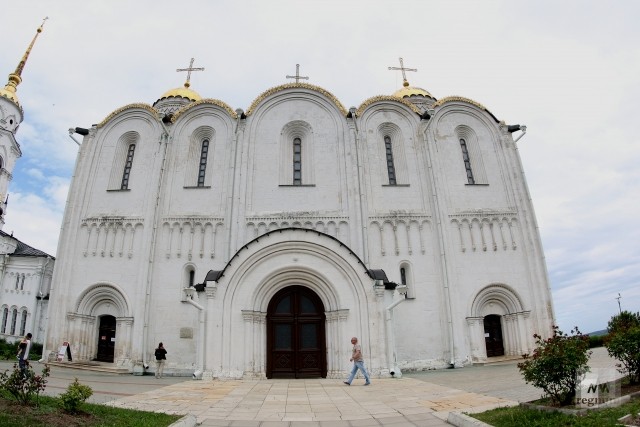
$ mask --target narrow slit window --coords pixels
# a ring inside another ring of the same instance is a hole
[[[128,150],[126,161],[123,174],[121,186],[121,190],[125,190],[128,189],[128,185],[130,176],[135,149],[135,144],[130,144]]]
[[[475,182],[472,169],[468,150],[466,140],[462,138],[460,140],[460,144],[462,151],[463,159],[465,167],[468,184],[475,184]]]
[[[25,335],[26,329],[27,316],[27,312],[28,311],[24,310],[22,312],[20,330],[20,335],[23,336]]]
[[[6,333],[7,322],[8,316],[8,308],[5,307],[3,310],[2,318],[2,322],[0,330],[0,333]]]
[[[391,139],[389,136],[385,136],[384,139],[385,145],[386,161],[389,180],[389,185],[396,185],[397,183],[396,179],[396,175],[393,157],[393,152],[392,148]]]
[[[202,188],[205,184],[205,177],[207,161],[208,154],[209,148],[209,140],[205,139],[202,143],[200,159],[199,164],[198,179],[197,186]]]
[[[17,309],[13,309],[12,312],[11,327],[10,331],[10,335],[15,335],[16,326],[17,316]]]
[[[24,290],[25,275],[23,273],[21,276],[21,281],[20,290]]]
[[[195,272],[194,270],[190,270],[189,273],[189,282],[188,286],[191,287],[195,286],[194,285],[195,279]]]
[[[301,172],[302,174],[301,167],[302,160],[301,139],[299,138],[295,138],[293,142],[293,185],[302,185]]]

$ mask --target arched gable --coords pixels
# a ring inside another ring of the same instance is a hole
[[[314,85],[303,83],[291,83],[271,88],[264,92],[255,99],[247,110],[246,115],[248,116],[254,113],[260,104],[268,98],[281,92],[286,91],[290,91],[290,89],[300,89],[313,92],[321,95],[329,100],[338,110],[343,117],[346,117],[347,111],[340,101],[331,93],[320,87]]]

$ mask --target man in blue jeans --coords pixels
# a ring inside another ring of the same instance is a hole
[[[354,363],[351,373],[347,381],[343,383],[350,386],[356,374],[358,369],[362,372],[365,378],[365,386],[370,385],[370,379],[364,365],[364,361],[361,350],[361,347],[358,343],[357,337],[352,337],[351,342],[353,345],[351,361]]]

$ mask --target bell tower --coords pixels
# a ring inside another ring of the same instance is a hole
[[[42,32],[44,24],[47,18],[45,18],[41,24],[14,72],[9,74],[7,83],[0,91],[0,231],[5,223],[5,218],[8,200],[8,185],[12,178],[12,172],[17,160],[22,155],[20,147],[15,137],[18,128],[24,117],[24,113],[17,96],[17,87],[22,81],[22,72],[31,51],[39,34]]]

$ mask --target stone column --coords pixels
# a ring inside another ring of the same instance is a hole
[[[206,343],[203,349],[204,355],[203,379],[211,379],[214,377],[215,367],[215,344],[220,342],[218,332],[215,327],[215,318],[214,314],[215,306],[215,299],[217,288],[217,283],[211,281],[205,288],[206,300],[206,304],[205,308],[207,313],[206,320]]]

